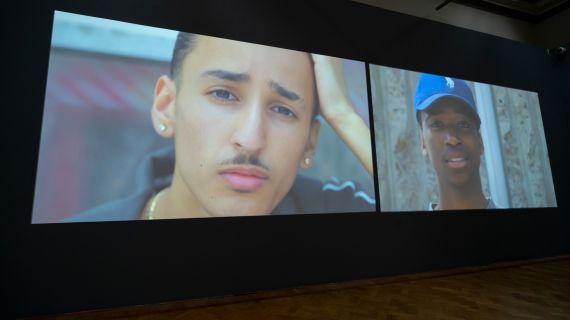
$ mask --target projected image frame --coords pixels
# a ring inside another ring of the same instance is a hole
[[[315,55],[284,49],[199,35],[193,38],[199,48],[202,42],[217,42],[217,46],[234,46],[234,53],[252,51],[250,64],[257,73],[284,72],[284,67],[256,66],[253,57],[261,66],[264,57],[304,55],[305,64],[317,71],[317,79],[312,69],[303,77],[312,95],[299,94],[300,86],[291,89],[291,80],[283,75],[254,96],[241,85],[247,83],[250,89],[258,85],[253,74],[223,74],[210,72],[209,77],[221,80],[204,93],[210,104],[235,114],[244,125],[256,122],[257,129],[228,133],[226,143],[233,150],[214,160],[216,168],[206,159],[195,159],[194,168],[179,167],[180,180],[176,180],[175,159],[189,143],[178,143],[174,153],[173,136],[186,130],[172,119],[181,112],[162,100],[167,88],[183,87],[182,80],[173,74],[160,83],[161,75],[167,74],[178,32],[116,21],[55,11],[52,38],[32,223],[75,222],[194,217],[195,212],[202,211],[196,217],[236,215],[359,212],[376,211],[366,79],[364,62]],[[181,199],[182,189],[192,194],[194,202],[211,202],[199,210],[178,209],[175,215],[175,204],[168,210],[159,208],[177,195]],[[246,103],[263,103],[263,114],[237,113],[238,108],[245,110]],[[192,142],[214,140],[210,131],[202,130],[203,136],[194,134]],[[213,175],[203,177],[199,186],[194,182],[203,168],[215,171]],[[346,98],[346,108],[339,111],[327,105]],[[230,60],[220,51],[211,53],[209,59]],[[265,145],[251,146],[243,143],[263,143],[250,137],[251,133],[260,135]],[[224,131],[223,113],[218,113],[217,131]],[[287,127],[303,135],[296,140],[287,135]],[[196,49],[189,49],[182,57],[181,68]],[[171,96],[182,101],[181,91],[171,90]],[[174,185],[181,187],[177,192],[169,192]],[[314,114],[305,114],[303,110],[312,108]],[[309,130],[299,125],[299,121],[308,124]],[[52,192],[66,196],[53,198]],[[211,209],[222,202],[223,208]],[[193,162],[186,157],[181,163]],[[209,181],[214,181],[212,188],[208,189]],[[223,204],[227,197],[235,199]],[[290,81],[286,86],[279,81]],[[334,112],[343,112],[342,118]],[[260,133],[251,130],[266,130]]]
[[[557,205],[538,97],[538,93],[493,85],[375,65],[371,65],[370,69],[375,128],[379,186],[382,212],[447,210],[556,207]],[[468,184],[463,181],[450,181],[467,173],[469,164],[478,163],[478,156],[465,150],[466,141],[456,140],[460,134],[457,125],[452,133],[446,130],[445,150],[440,154],[430,154],[427,139],[431,139],[433,129],[422,127],[430,124],[422,121],[415,106],[425,107],[424,114],[436,103],[454,105],[467,114],[476,108],[476,116],[467,118],[475,119],[470,124],[474,129],[480,119],[480,129],[472,132],[482,140],[479,175],[469,179],[480,181],[478,190],[470,193]],[[443,192],[447,195],[448,208],[438,207]],[[444,169],[433,169],[440,164]],[[422,106],[422,99],[429,103]],[[467,85],[461,93],[463,83]]]

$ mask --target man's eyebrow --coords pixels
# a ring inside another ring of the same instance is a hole
[[[250,77],[249,75],[245,73],[241,73],[218,69],[219,70],[210,70],[206,71],[201,74],[201,77],[213,77],[225,80],[236,82],[245,82],[250,81]]]
[[[303,99],[301,99],[299,95],[293,91],[285,88],[284,86],[274,81],[270,81],[270,86],[276,93],[285,98],[292,101],[300,101],[302,106],[304,107],[304,103]]]

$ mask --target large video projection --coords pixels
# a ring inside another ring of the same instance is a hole
[[[537,93],[431,74],[414,72],[400,69],[371,65],[371,80],[380,196],[382,211],[422,211],[553,207],[557,206],[545,136]]]
[[[63,12],[55,10],[36,183],[32,223],[112,221],[281,214],[422,211],[557,207],[537,93],[371,64],[370,71],[380,205],[376,207],[366,72],[363,62]]]
[[[281,214],[356,212],[376,211],[365,63],[291,50],[56,11],[54,17],[34,201],[32,223],[111,221]]]

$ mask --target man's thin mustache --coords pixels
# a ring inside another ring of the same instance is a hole
[[[231,159],[222,162],[220,165],[248,165],[260,167],[268,171],[269,171],[269,167],[260,161],[260,160],[257,156],[253,155],[237,154],[239,155],[237,155]]]

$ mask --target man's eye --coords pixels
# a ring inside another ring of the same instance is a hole
[[[432,122],[429,126],[431,128],[438,129],[443,127],[443,123],[440,121],[436,121]]]
[[[468,129],[471,128],[471,124],[467,121],[460,121],[457,126],[460,128],[464,129]]]
[[[229,101],[237,101],[238,99],[235,95],[230,92],[231,91],[220,89],[215,89],[217,90],[210,91],[208,94],[216,99],[220,100]]]
[[[297,117],[296,114],[289,109],[283,106],[275,106],[270,109],[275,112],[285,116],[289,118],[295,118]]]

